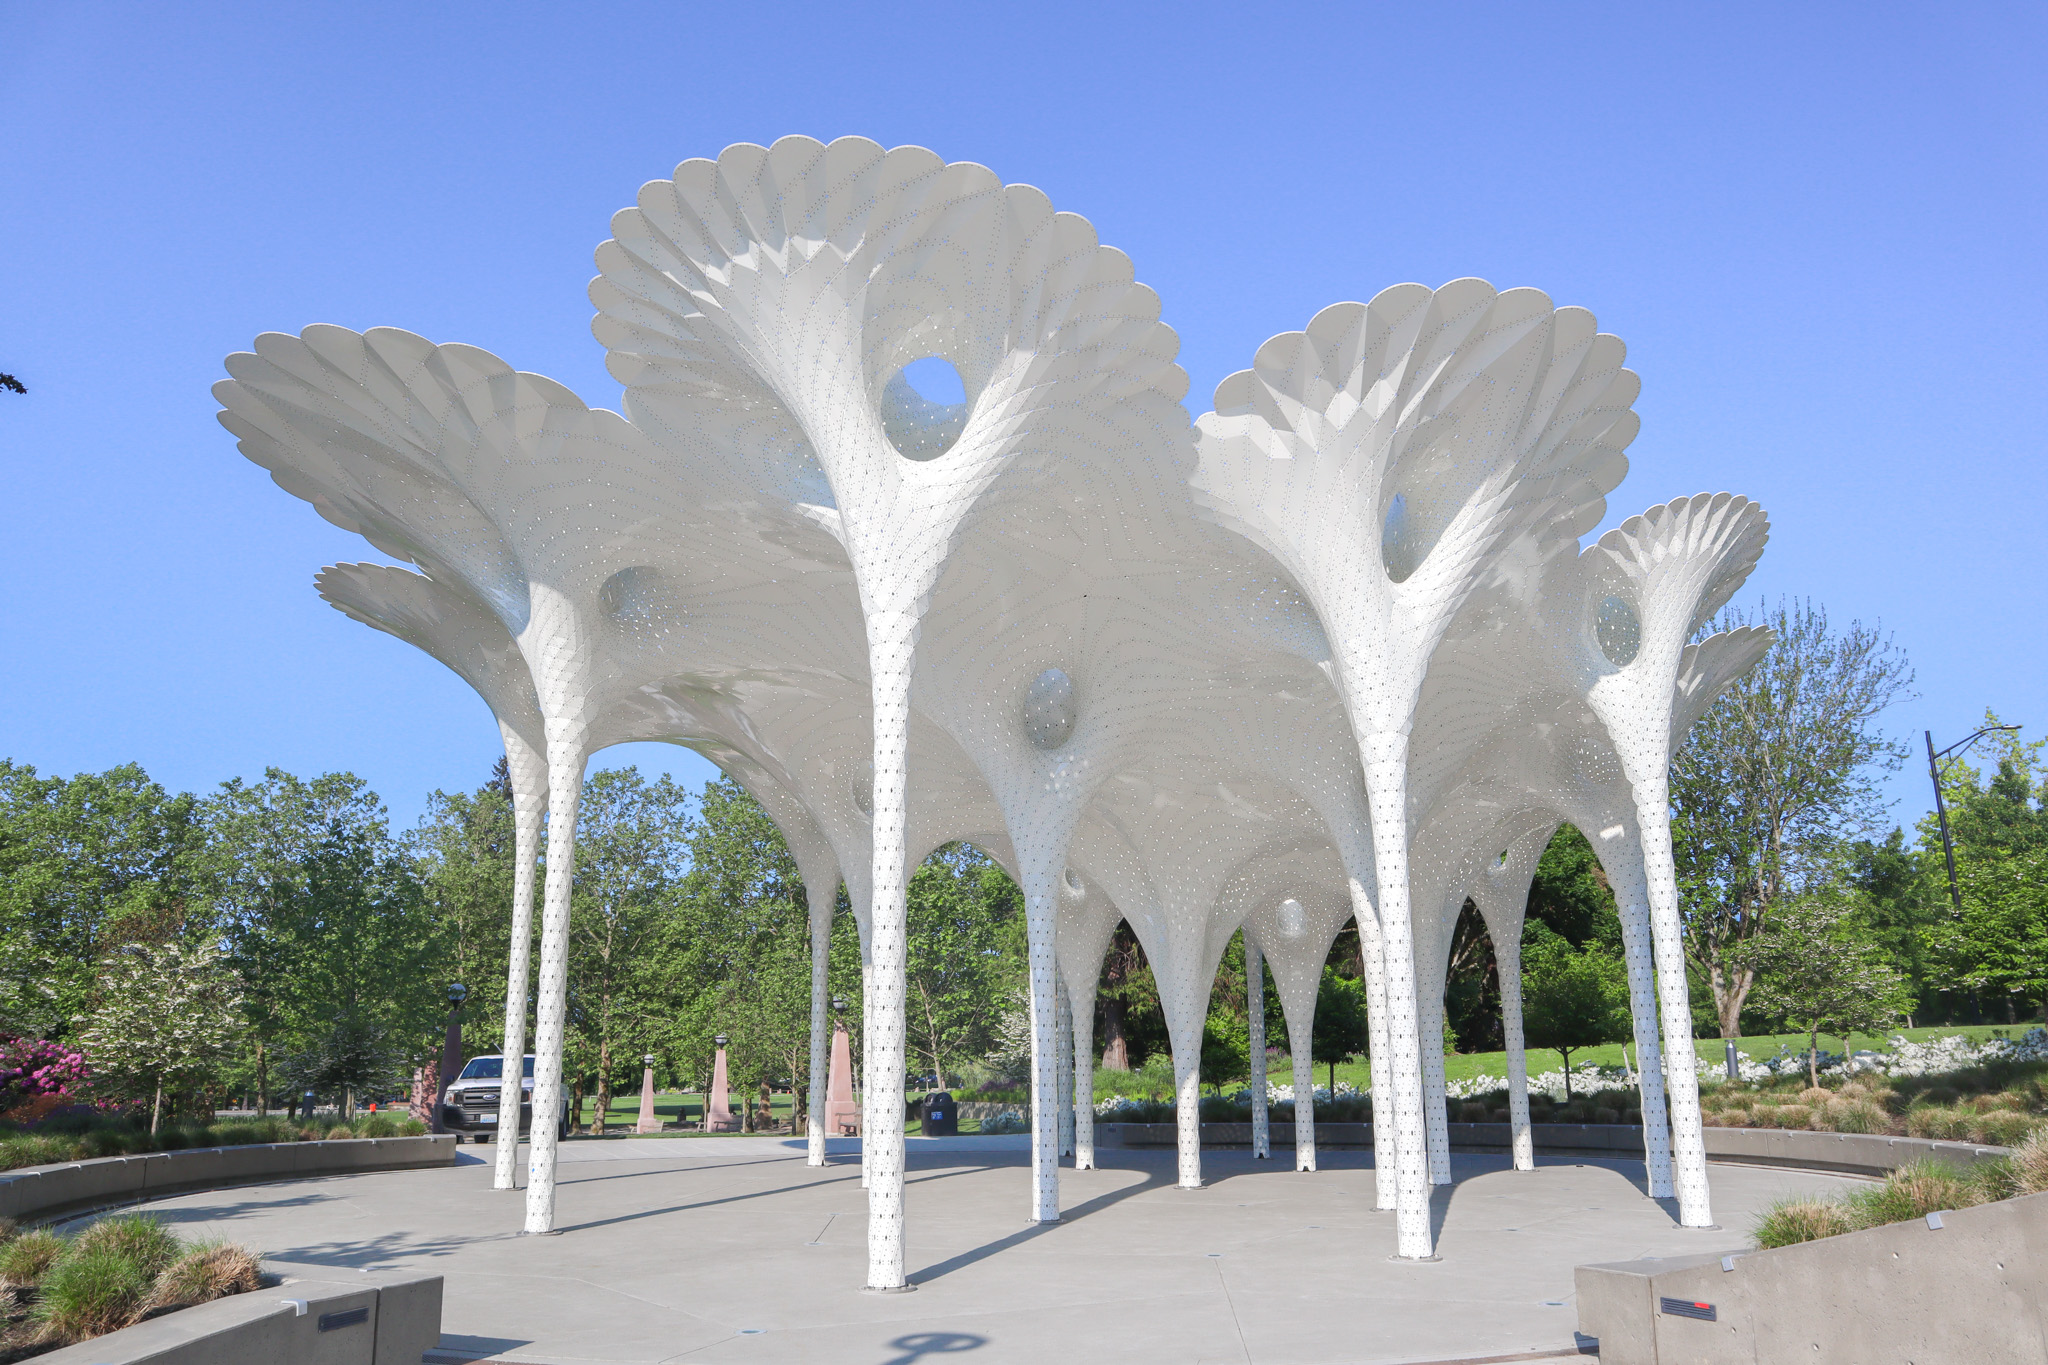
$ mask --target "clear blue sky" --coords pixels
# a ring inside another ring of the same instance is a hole
[[[213,416],[221,359],[265,330],[392,325],[486,347],[607,407],[619,402],[588,329],[591,252],[642,182],[736,141],[855,133],[981,162],[1090,218],[1161,294],[1201,411],[1216,381],[1327,303],[1471,274],[1587,307],[1630,344],[1644,425],[1610,521],[1682,493],[1729,488],[1768,506],[1775,537],[1747,596],[1810,595],[1839,617],[1882,618],[1917,666],[1921,699],[1890,717],[1895,732],[1959,738],[1988,706],[2048,730],[2041,603],[2048,331],[2043,328],[2048,12],[2039,6],[1039,6],[35,5],[0,2],[0,360],[32,393],[1,396],[0,753],[60,774],[138,760],[169,786],[199,790],[268,765],[363,774],[408,824],[434,787],[474,787],[499,746],[482,703],[440,666],[318,603],[310,579],[328,561],[376,557],[244,463]],[[648,745],[629,754],[700,781],[708,768],[681,752]],[[1908,820],[1927,804],[1912,766],[1892,787]]]

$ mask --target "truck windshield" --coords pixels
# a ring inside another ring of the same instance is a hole
[[[468,1062],[458,1079],[502,1079],[502,1057],[479,1057]],[[535,1059],[531,1054],[524,1058],[522,1077],[530,1080],[534,1074]]]

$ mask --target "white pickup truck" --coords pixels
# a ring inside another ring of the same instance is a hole
[[[501,1128],[504,1058],[500,1055],[485,1055],[471,1058],[440,1098],[440,1114],[444,1128],[460,1138],[466,1135],[481,1143]],[[524,1059],[518,1125],[520,1135],[529,1134],[532,1123],[531,1095],[536,1058],[530,1053]],[[567,1138],[569,1122],[569,1088],[562,1085],[558,1136]]]

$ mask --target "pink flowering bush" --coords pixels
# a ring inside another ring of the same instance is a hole
[[[80,1050],[45,1039],[0,1038],[0,1114],[46,1096],[67,1097],[81,1095],[89,1080],[90,1072],[86,1058]]]

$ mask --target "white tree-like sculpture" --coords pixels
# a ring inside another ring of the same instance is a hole
[[[322,576],[322,594],[351,615],[435,654],[479,690],[501,723],[521,841],[512,972],[522,972],[542,805],[547,832],[527,1232],[552,1231],[575,816],[589,755],[623,740],[662,739],[701,751],[753,793],[788,840],[812,898],[812,1160],[823,1162],[825,943],[841,877],[862,933],[870,1289],[904,1288],[905,883],[912,866],[940,843],[971,840],[1013,872],[1026,892],[1033,1043],[1033,1219],[1059,1217],[1058,1156],[1093,1165],[1093,1018],[1101,956],[1125,917],[1152,961],[1174,1048],[1182,1185],[1200,1184],[1199,1057],[1210,988],[1225,944],[1242,928],[1252,974],[1271,966],[1296,1055],[1296,1166],[1315,1168],[1311,1032],[1322,962],[1346,918],[1357,921],[1369,995],[1380,1207],[1397,1209],[1399,1255],[1430,1256],[1429,1182],[1450,1178],[1440,1029],[1449,938],[1467,896],[1485,916],[1503,972],[1517,1165],[1533,1160],[1516,992],[1522,909],[1537,856],[1561,820],[1587,830],[1618,891],[1636,1015],[1652,1194],[1676,1191],[1687,1226],[1709,1219],[1670,851],[1665,767],[1692,720],[1768,643],[1752,631],[1689,643],[1763,548],[1761,511],[1724,493],[1656,507],[1578,553],[1625,468],[1637,381],[1588,313],[1473,280],[1396,287],[1267,342],[1191,431],[1173,335],[1127,259],[1037,191],[919,149],[793,138],[684,163],[615,218],[590,292],[628,416],[605,412],[484,352],[386,329],[262,336],[216,391],[245,453],[326,516],[422,571],[343,565]],[[934,367],[959,382],[956,396],[928,387]],[[525,1029],[508,1004],[507,1049]]]
[[[1050,476],[1053,470],[1160,458],[1157,407],[1175,408],[1186,383],[1171,358],[1178,345],[1123,255],[1101,246],[1085,220],[1056,212],[1036,189],[1005,185],[985,168],[849,137],[830,144],[790,137],[769,148],[738,145],[714,161],[686,162],[615,219],[592,293],[615,375],[628,385],[627,411],[677,455],[699,450],[723,427],[768,419],[783,438],[781,458],[764,464],[763,479],[840,540],[853,566],[868,638],[874,739],[871,1078],[901,1075],[908,727],[918,631],[951,546],[970,531],[999,480]],[[902,1288],[902,1107],[870,1105],[870,1289]],[[917,402],[904,368],[935,356],[953,367],[966,392],[957,408]],[[1052,982],[1048,931],[1032,962],[1039,1028],[1049,1031]],[[1050,920],[1049,888],[1040,888],[1040,921]]]
[[[1325,308],[1305,330],[1265,342],[1253,366],[1219,385],[1215,411],[1201,419],[1198,489],[1215,517],[1272,553],[1302,586],[1331,637],[1336,677],[1356,734],[1370,801],[1391,1054],[1376,1115],[1395,1135],[1400,1255],[1431,1255],[1408,857],[1407,769],[1417,695],[1436,644],[1499,552],[1531,532],[1564,542],[1597,525],[1638,424],[1629,409],[1638,388],[1617,339],[1599,334],[1583,309],[1557,309],[1537,290],[1496,291],[1469,279],[1433,291],[1409,284],[1384,291],[1370,303]]]

